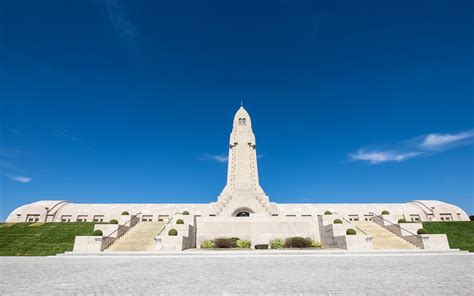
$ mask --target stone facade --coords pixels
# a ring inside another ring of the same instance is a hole
[[[257,162],[256,139],[253,132],[251,119],[247,111],[242,106],[235,115],[229,143],[229,153],[227,183],[215,202],[208,204],[74,204],[65,200],[57,201],[40,201],[19,207],[8,216],[6,222],[107,222],[113,219],[122,219],[121,212],[126,211],[133,215],[137,215],[142,222],[168,222],[185,211],[190,212],[193,222],[188,224],[192,227],[192,233],[185,236],[171,239],[158,238],[162,247],[168,245],[176,246],[176,242],[186,240],[186,245],[192,246],[197,245],[203,240],[210,239],[221,236],[236,236],[246,239],[250,239],[255,243],[262,241],[268,241],[276,237],[303,236],[322,241],[323,237],[320,233],[324,213],[328,211],[347,222],[371,221],[373,217],[379,215],[384,211],[388,211],[392,220],[404,219],[411,222],[434,221],[469,221],[468,215],[459,207],[436,200],[416,200],[405,203],[381,204],[280,204],[272,203],[260,185]],[[339,238],[332,237],[331,243],[342,245],[352,245],[359,249],[370,248],[370,239],[363,238],[345,237],[342,233]],[[103,247],[98,239],[81,238],[80,243],[95,241],[95,249]],[[427,244],[428,240],[419,241],[417,236],[412,243],[420,245]],[[330,228],[337,232],[338,226]]]

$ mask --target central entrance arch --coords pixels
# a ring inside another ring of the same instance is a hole
[[[239,208],[234,211],[232,215],[234,217],[249,217],[251,213],[255,213],[254,212],[252,209],[248,208],[244,207],[246,208]]]

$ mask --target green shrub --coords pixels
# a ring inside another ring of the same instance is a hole
[[[120,214],[123,215],[129,215],[129,212],[128,211],[124,211]]]
[[[328,210],[324,212],[324,215],[332,215],[332,212]]]
[[[206,249],[211,249],[216,247],[214,242],[211,240],[206,240],[204,241],[200,244],[200,246],[201,248]]]
[[[428,234],[429,233],[428,230],[424,229],[425,228],[421,228],[417,230],[417,234],[420,234],[418,235],[423,234]]]
[[[308,248],[312,246],[312,242],[311,239],[307,238],[299,237],[290,237],[285,240],[285,247],[288,248]]]
[[[268,247],[268,244],[257,244],[256,246],[255,244],[255,249],[268,249],[269,245]]]
[[[389,211],[385,210],[384,210],[380,213],[383,215],[388,215],[391,213]]]
[[[317,240],[312,240],[311,245],[311,247],[316,248],[321,248],[321,246],[320,242],[316,241]]]
[[[343,223],[340,219],[336,219],[332,222],[335,224],[342,224]]]
[[[176,222],[176,224],[184,224],[184,221],[182,219],[178,219]]]
[[[168,236],[176,236],[178,235],[178,231],[175,229],[170,229],[168,233]]]
[[[236,248],[237,246],[237,241],[240,239],[236,238],[217,238],[213,240],[217,248]]]
[[[241,240],[240,239],[236,237],[231,237],[233,238],[230,238],[232,248],[236,248],[237,246],[237,241]]]
[[[251,241],[247,240],[238,240],[236,241],[236,245],[238,248],[245,249],[250,248],[251,246]]]
[[[408,222],[404,219],[400,219],[399,218],[398,223],[406,223]]]
[[[271,244],[271,249],[280,249],[284,247],[285,245],[285,240],[281,238],[275,238],[277,239],[273,239],[270,244]]]
[[[94,236],[103,236],[103,232],[100,230],[95,230],[93,233]]]
[[[109,221],[109,224],[118,224],[118,221],[115,219],[113,219]]]
[[[189,215],[189,212],[186,210],[182,212],[182,215]]]
[[[354,229],[350,228],[346,230],[346,235],[356,235],[356,231]]]

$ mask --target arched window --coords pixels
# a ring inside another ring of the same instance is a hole
[[[246,125],[246,118],[243,118],[242,120],[242,124],[245,125]]]
[[[242,125],[243,120],[241,119],[243,118],[239,118],[239,125]]]

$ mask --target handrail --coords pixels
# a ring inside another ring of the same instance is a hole
[[[352,225],[364,234],[367,235],[369,235],[366,232],[361,229],[356,225],[354,225],[342,215],[337,213],[338,212],[332,212],[338,215],[340,215],[341,218],[345,221]]]
[[[423,237],[410,231],[402,227],[398,224],[396,224],[382,217],[382,215],[376,215],[375,213],[371,212],[368,213],[371,215],[377,217],[391,224],[396,226],[405,231],[413,235],[414,235],[419,238],[421,238]]]
[[[170,225],[170,223],[175,217],[175,215],[180,214],[182,214],[182,211],[181,213],[177,212],[176,212],[165,225],[159,232],[156,236],[159,236],[164,230],[169,223]]]
[[[108,238],[110,237],[117,232],[118,232],[118,230],[124,227],[126,227],[126,224],[130,222],[134,219],[138,217],[141,213],[141,212],[134,215],[135,216],[131,215],[132,216],[134,216],[129,220],[127,221],[116,229],[116,230],[109,234],[109,235],[102,238],[103,241]]]

